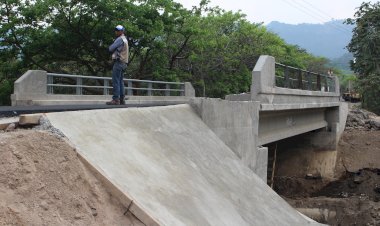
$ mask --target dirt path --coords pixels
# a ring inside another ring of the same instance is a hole
[[[125,214],[127,208],[119,203],[117,199],[108,193],[100,181],[81,163],[73,149],[62,139],[51,133],[32,130],[17,130],[13,132],[0,132],[0,225],[144,225],[129,212]]]

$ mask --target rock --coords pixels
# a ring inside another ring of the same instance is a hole
[[[8,127],[4,130],[8,132],[13,131],[16,129],[16,124],[14,123],[12,123],[9,125],[8,126]]]
[[[22,154],[16,150],[15,150],[12,152],[15,157],[20,160],[21,159],[23,158]]]
[[[341,197],[346,198],[348,197],[348,193],[346,192],[341,192],[340,195]]]
[[[27,115],[21,115],[19,118],[19,125],[26,126],[32,126],[39,125],[40,123],[40,119],[42,116],[42,114],[29,114]]]
[[[52,128],[52,126],[50,122],[49,121],[46,116],[42,115],[39,120],[39,125],[38,125],[34,127],[33,128],[33,129],[38,130],[48,130]]]
[[[360,184],[363,182],[363,178],[364,177],[360,176],[355,175],[353,180],[355,184]]]
[[[5,118],[1,118],[0,116],[0,131],[4,131],[10,124],[15,123],[17,126],[18,121],[19,121],[18,117]]]
[[[308,173],[307,175],[306,173],[305,179],[321,179],[322,178],[320,173],[316,173],[314,174]]]
[[[93,216],[97,216],[98,214],[96,208],[91,208],[91,212]]]
[[[380,186],[376,186],[374,189],[375,192],[380,193]]]
[[[377,130],[380,130],[380,121],[375,119],[371,119],[370,121],[369,119],[369,125],[370,123],[371,127]]]
[[[42,184],[35,190],[39,191],[46,187],[46,185],[44,184]]]
[[[348,114],[346,124],[346,129],[357,129],[376,130],[380,130],[380,119],[374,113],[367,111],[363,109],[352,109]]]
[[[46,211],[49,209],[48,203],[46,201],[42,201],[40,204],[40,207]]]
[[[58,162],[59,164],[69,161],[68,157],[66,156],[62,156],[64,157],[60,157],[58,160]]]
[[[74,217],[74,219],[78,220],[82,218],[82,215],[78,213],[78,215],[77,213]]]

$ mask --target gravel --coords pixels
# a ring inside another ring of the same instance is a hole
[[[40,119],[40,124],[37,126],[33,127],[34,130],[43,130],[48,131],[52,133],[58,137],[63,138],[66,136],[58,129],[52,126],[50,122],[46,116],[42,116]]]

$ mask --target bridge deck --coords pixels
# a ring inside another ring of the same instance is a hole
[[[89,110],[100,109],[126,108],[142,107],[163,106],[174,105],[178,103],[147,103],[145,104],[127,103],[124,105],[109,105],[101,104],[69,105],[53,105],[35,106],[37,105],[29,106],[0,106],[0,117],[10,117],[17,116],[23,114],[46,113],[52,112],[75,111]]]

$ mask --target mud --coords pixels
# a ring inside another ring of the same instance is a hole
[[[346,130],[338,146],[338,163],[336,169],[336,178],[332,180],[323,178],[312,178],[305,176],[276,176],[274,181],[274,190],[288,201],[288,203],[301,212],[319,222],[335,226],[363,225],[374,226],[380,225],[380,141],[380,131],[376,130],[351,129]]]

